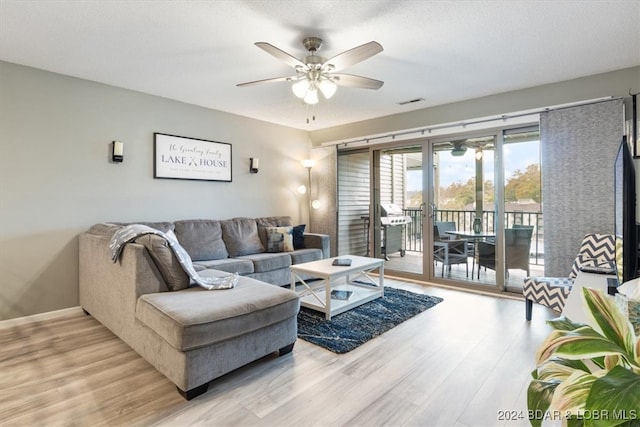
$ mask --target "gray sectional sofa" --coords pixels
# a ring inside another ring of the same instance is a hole
[[[190,399],[206,391],[210,381],[248,363],[274,352],[284,354],[291,351],[297,337],[298,295],[286,287],[290,282],[289,265],[330,257],[328,235],[302,233],[301,227],[294,227],[290,217],[266,217],[262,218],[237,218],[226,220],[186,220],[171,222],[142,223],[166,233],[172,233],[192,258],[194,267],[202,277],[221,277],[237,272],[240,276],[234,289],[206,290],[192,283],[163,237],[153,234],[142,235],[123,247],[119,258],[115,263],[111,260],[109,243],[114,233],[126,224],[116,223],[96,224],[79,236],[79,290],[81,307],[108,328],[174,383],[185,398]]]

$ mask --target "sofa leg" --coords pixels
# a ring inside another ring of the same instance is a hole
[[[190,400],[204,393],[208,390],[209,383],[206,383],[186,391],[181,390],[180,388],[176,386],[177,389],[181,396],[186,400]]]
[[[279,350],[279,356],[282,356],[291,352],[293,349],[295,343],[292,343],[280,349]]]
[[[532,316],[532,311],[533,301],[529,299],[527,299],[525,300],[526,304],[526,320],[529,321],[531,320]]]

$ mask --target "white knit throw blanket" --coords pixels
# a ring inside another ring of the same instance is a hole
[[[110,244],[111,257],[114,264],[118,259],[124,245],[132,241],[139,236],[147,234],[155,234],[165,239],[168,243],[183,269],[194,282],[200,286],[208,290],[228,289],[234,288],[238,281],[239,276],[237,272],[226,276],[213,278],[200,276],[195,270],[191,259],[189,255],[186,251],[173,236],[156,229],[140,224],[131,224],[123,227],[114,233],[111,239]]]

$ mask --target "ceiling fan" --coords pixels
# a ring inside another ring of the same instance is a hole
[[[454,156],[462,156],[466,153],[467,149],[467,147],[464,141],[456,141],[452,144],[454,145],[452,149],[451,150],[451,155]]]
[[[322,39],[315,37],[305,37],[302,43],[309,54],[303,58],[299,59],[266,42],[257,42],[255,45],[295,69],[296,74],[292,76],[279,77],[237,84],[239,88],[263,83],[282,82],[293,82],[292,90],[296,96],[308,104],[315,104],[319,101],[318,92],[319,90],[327,100],[335,94],[338,86],[352,87],[368,89],[378,89],[384,85],[382,81],[355,75],[336,72],[360,62],[381,52],[383,48],[379,43],[372,41],[343,52],[327,60],[316,54],[322,44]]]

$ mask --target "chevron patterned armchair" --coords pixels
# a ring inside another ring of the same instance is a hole
[[[541,304],[561,313],[581,266],[586,265],[612,265],[615,261],[615,235],[593,233],[585,235],[577,256],[574,261],[569,277],[565,278],[553,277],[525,277],[524,282],[523,293],[526,300],[526,319],[531,321],[532,313],[532,306],[534,302]]]

